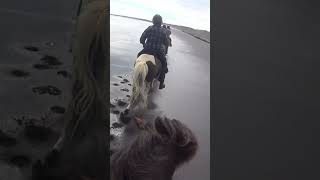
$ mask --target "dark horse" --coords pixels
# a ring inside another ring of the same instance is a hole
[[[106,63],[108,56],[108,49],[107,44],[109,41],[107,38],[107,17],[109,14],[106,0],[89,0],[85,5],[84,11],[79,15],[75,37],[72,49],[73,57],[73,77],[72,97],[66,112],[64,115],[65,127],[63,128],[61,136],[58,141],[50,151],[43,161],[38,160],[33,166],[32,179],[39,180],[84,180],[88,179],[103,180],[109,178],[108,159],[108,150],[107,145],[108,139],[108,129],[106,126],[108,113],[106,104],[109,102],[105,97],[107,93],[105,89],[106,81],[110,80],[106,78],[108,73]]]
[[[152,55],[145,54],[141,54],[137,59],[135,62],[134,66],[133,75],[133,82],[132,93],[129,104],[127,108],[127,110],[135,112],[143,113],[146,110],[147,106],[149,92],[153,89],[154,82],[158,79],[159,73],[161,69],[161,64],[160,60]]]
[[[124,138],[122,147],[112,155],[110,164],[111,166],[111,180],[171,180],[174,173],[178,167],[192,159],[197,151],[198,145],[196,138],[190,129],[179,121],[175,119],[171,120],[164,118],[157,117],[156,119],[150,122],[145,122],[144,120],[136,118],[136,119],[130,121],[125,130],[124,134],[128,134],[127,136],[129,140],[125,137]]]

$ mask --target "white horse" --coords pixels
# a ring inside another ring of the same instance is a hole
[[[145,54],[141,54],[137,59],[134,64],[133,77],[132,93],[127,110],[128,111],[138,112],[141,113],[145,110],[147,109],[148,103],[148,96],[153,87],[155,80],[157,80],[161,69],[161,64],[160,60],[156,58],[152,55]]]

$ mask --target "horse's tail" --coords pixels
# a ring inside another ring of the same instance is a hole
[[[140,103],[142,104],[141,108],[145,108],[147,105],[147,98],[148,94],[147,89],[148,91],[145,81],[148,71],[148,67],[146,63],[144,62],[137,62],[135,65],[133,73],[133,84],[132,95],[130,101],[130,103],[131,107],[135,107]]]

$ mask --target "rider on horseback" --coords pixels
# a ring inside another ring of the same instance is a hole
[[[165,50],[163,46],[163,45],[167,46],[169,45],[166,32],[164,28],[161,27],[162,23],[162,17],[158,14],[153,17],[153,26],[149,26],[142,34],[140,39],[140,43],[143,44],[144,49],[138,53],[138,57],[142,54],[150,54],[155,56],[161,61],[162,67],[160,71],[159,79],[158,79],[160,82],[159,89],[163,89],[165,87],[164,83],[165,75],[168,71],[167,65],[167,61],[165,55]]]

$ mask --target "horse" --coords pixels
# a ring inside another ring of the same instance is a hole
[[[145,121],[144,119],[136,118],[130,120],[125,129],[122,139],[122,143],[119,149],[112,154],[110,161],[111,180],[160,180],[171,180],[176,170],[184,164],[191,160],[196,154],[198,147],[198,142],[192,131],[185,125],[178,120],[158,116],[153,121]]]
[[[141,54],[136,60],[134,66],[133,74],[132,93],[130,98],[129,103],[125,111],[133,113],[142,113],[147,109],[148,101],[148,96],[151,91],[154,87],[154,83],[158,78],[162,67],[161,63],[159,59],[152,55],[146,54]]]
[[[107,168],[108,151],[107,146],[107,134],[106,121],[108,114],[106,96],[109,96],[106,90],[106,86],[108,79],[107,61],[109,49],[107,43],[109,42],[107,28],[107,21],[109,6],[105,0],[90,0],[83,4],[84,8],[79,15],[75,34],[75,38],[72,46],[73,60],[73,71],[72,76],[73,80],[72,93],[72,97],[63,118],[64,118],[65,124],[60,137],[48,154],[44,158],[44,163],[40,160],[36,161],[33,165],[32,179],[64,180],[97,179],[102,180],[109,178],[109,171]]]

